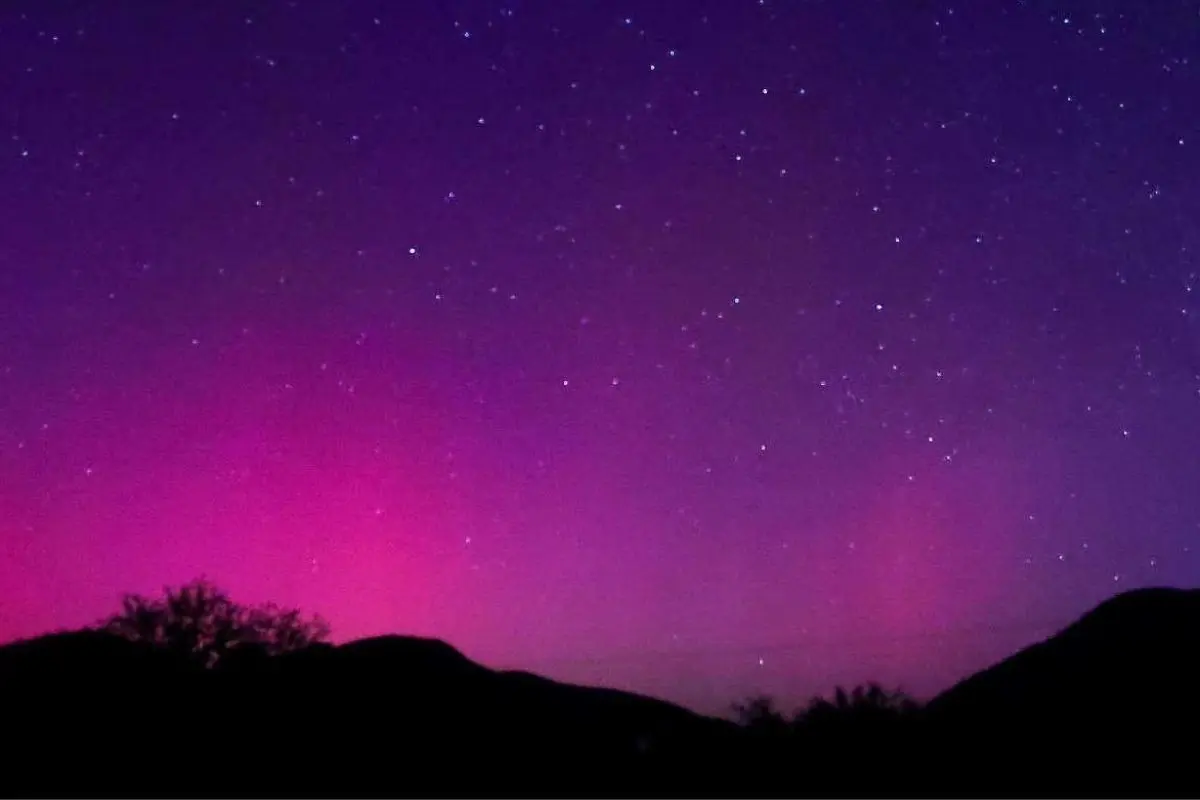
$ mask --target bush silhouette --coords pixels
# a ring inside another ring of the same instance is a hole
[[[211,668],[232,655],[274,655],[300,649],[327,639],[330,627],[318,616],[306,618],[297,609],[283,609],[273,604],[247,606],[234,602],[226,592],[205,578],[199,578],[179,588],[165,587],[162,597],[153,598],[135,594],[123,597],[122,610],[100,623],[101,629],[133,641],[147,642]]]
[[[832,699],[814,697],[805,709],[797,715],[796,723],[803,725],[820,724],[835,720],[857,721],[896,720],[916,714],[920,707],[918,703],[900,690],[889,691],[874,683],[856,686],[849,692],[843,687],[837,688]]]
[[[914,718],[920,710],[920,705],[901,690],[889,691],[874,683],[857,686],[850,690],[838,686],[831,698],[817,696],[790,718],[776,708],[773,698],[766,695],[753,696],[743,703],[733,704],[733,710],[737,723],[747,731],[762,734],[777,734],[814,729],[850,728],[857,730],[872,723],[893,722]]]
[[[797,713],[792,725],[797,732],[810,739],[830,740],[848,737],[877,740],[881,737],[891,737],[901,729],[912,728],[907,724],[917,721],[921,706],[903,692],[886,690],[877,684],[858,685],[850,691],[838,686],[832,698],[814,697],[806,708]]]
[[[762,735],[782,734],[787,732],[791,723],[775,706],[775,702],[773,698],[767,695],[751,696],[745,703],[735,703],[732,708],[737,722],[743,728],[749,732]]]

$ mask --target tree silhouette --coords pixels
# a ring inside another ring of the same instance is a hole
[[[306,619],[297,609],[282,609],[272,604],[250,607],[233,602],[227,593],[204,577],[178,588],[164,587],[163,597],[154,598],[136,594],[125,595],[122,602],[122,610],[100,623],[102,629],[131,640],[147,642],[176,653],[210,668],[230,654],[246,652],[273,655],[303,648],[325,640],[329,634],[329,625],[317,615]]]
[[[919,705],[901,690],[889,691],[874,683],[864,685],[855,686],[849,693],[842,687],[838,687],[832,700],[821,697],[813,698],[804,712],[800,715],[800,719],[816,718],[820,719],[834,715],[844,716],[851,715],[857,718],[903,717],[919,710]]]
[[[749,731],[761,734],[776,734],[786,732],[790,724],[787,718],[776,708],[773,698],[767,695],[758,695],[750,698],[744,703],[734,703],[733,710],[738,724]]]
[[[879,741],[882,737],[892,741],[901,730],[910,730],[913,726],[906,724],[917,720],[920,705],[901,690],[890,691],[872,683],[858,686],[849,691],[841,687],[837,688],[831,700],[821,697],[813,698],[805,709],[799,713],[793,723],[796,730],[807,739],[815,738],[827,742],[832,739],[841,740],[848,737],[864,742]]]

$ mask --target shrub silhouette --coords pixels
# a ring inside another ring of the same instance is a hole
[[[867,759],[893,781],[907,779],[901,774],[912,770],[923,736],[919,704],[900,690],[888,691],[875,683],[857,686],[850,690],[838,687],[831,698],[815,697],[795,718],[792,726],[798,746],[810,756],[829,767],[835,764],[845,764],[852,754]],[[870,781],[878,778],[865,774],[856,776],[857,781]]]
[[[232,655],[274,655],[300,649],[327,639],[330,627],[318,615],[306,619],[298,609],[283,609],[273,604],[247,606],[234,602],[226,592],[205,578],[199,578],[179,588],[165,587],[162,597],[154,598],[136,594],[125,595],[122,602],[122,610],[100,623],[101,629],[133,641],[147,642],[211,668]]]
[[[832,698],[814,697],[806,708],[798,712],[792,726],[805,737],[828,739],[847,737],[865,737],[873,739],[894,734],[908,723],[916,721],[921,706],[901,690],[889,691],[874,683],[857,686],[848,691],[841,686],[836,689]]]
[[[866,725],[895,722],[915,718],[921,707],[916,701],[900,690],[889,691],[874,683],[857,686],[850,690],[837,686],[832,698],[814,697],[805,708],[796,711],[790,719],[777,709],[772,697],[765,695],[753,696],[743,703],[736,703],[732,706],[737,723],[748,731],[763,734],[777,734],[814,729],[851,728],[857,730]]]
[[[782,734],[787,732],[791,723],[775,706],[775,702],[773,698],[767,695],[751,696],[745,703],[735,703],[732,707],[737,723],[748,732],[763,735]]]
[[[838,687],[830,698],[818,696],[789,717],[777,709],[771,696],[760,695],[733,706],[735,718],[744,735],[741,767],[755,775],[756,786],[772,786],[772,793],[801,794],[808,792],[886,794],[899,788],[907,790],[920,781],[923,756],[920,705],[901,690],[889,691],[873,683],[849,689]]]
[[[797,715],[796,723],[802,725],[818,725],[833,721],[864,722],[880,720],[897,720],[914,715],[920,708],[918,703],[900,690],[889,691],[874,683],[856,686],[849,692],[843,687],[837,688],[832,699],[814,697],[805,709]]]

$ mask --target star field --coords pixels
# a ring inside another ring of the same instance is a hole
[[[272,600],[323,613],[338,640],[391,631],[441,637],[485,663],[644,691],[714,712],[756,690],[793,702],[838,683],[877,679],[927,694],[1049,632],[1116,590],[1200,580],[1200,188],[1200,5],[1190,2],[908,4],[731,0],[688,4],[282,2],[113,5],[83,2],[6,4],[0,19],[0,638],[93,622],[127,591],[149,592],[205,573],[246,601]]]

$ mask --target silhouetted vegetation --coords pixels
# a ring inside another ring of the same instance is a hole
[[[889,691],[874,683],[856,686],[850,691],[838,686],[831,698],[813,697],[806,708],[795,711],[790,718],[778,709],[770,696],[758,695],[733,706],[736,719],[741,726],[749,731],[762,734],[794,732],[803,729],[817,729],[828,730],[838,727],[859,728],[864,725],[887,725],[915,717],[922,708],[919,703],[900,690]]]
[[[297,650],[326,640],[330,632],[328,624],[319,617],[304,617],[298,609],[283,609],[271,604],[247,606],[234,602],[226,592],[204,577],[177,588],[165,587],[161,598],[130,594],[123,597],[122,610],[102,622],[100,628],[134,642],[144,642],[182,655],[210,668],[229,655],[276,655]]]
[[[781,734],[787,731],[792,723],[787,717],[776,708],[774,699],[767,695],[757,695],[748,699],[745,703],[735,704],[733,708],[737,722],[744,728],[755,733],[770,734]]]
[[[837,688],[832,698],[817,697],[795,718],[794,725],[803,734],[827,737],[876,737],[900,734],[905,723],[916,720],[921,705],[900,690],[888,691],[874,683],[854,687],[849,693],[842,687]]]
[[[1188,688],[1200,658],[1200,592],[1136,592],[1113,599],[1057,635],[959,684],[923,706],[903,693],[870,684],[835,691],[787,714],[765,695],[734,706],[736,721],[709,718],[662,701],[625,692],[558,683],[529,673],[492,671],[440,641],[392,635],[328,646],[326,625],[293,611],[240,605],[203,579],[151,599],[131,595],[120,612],[95,629],[62,633],[0,647],[0,679],[9,729],[19,734],[5,752],[0,784],[10,794],[374,794],[681,795],[853,795],[1196,794],[1200,782],[1191,765],[1192,726],[1200,716],[1200,700]],[[1180,687],[1167,703],[1143,689],[1148,686]]]
[[[911,754],[920,732],[919,723],[920,705],[901,691],[888,691],[876,684],[865,684],[849,690],[838,686],[831,697],[814,696],[806,706],[788,715],[779,710],[771,696],[759,695],[733,706],[736,721],[750,742],[758,769],[779,775],[801,762],[808,767],[807,783],[824,785],[822,771],[831,771],[842,788],[886,793],[899,788],[893,772],[884,772],[892,777],[889,781],[875,782],[878,772],[853,771],[853,764],[842,763],[847,759],[871,763],[877,771],[885,765],[891,770],[901,765]]]

